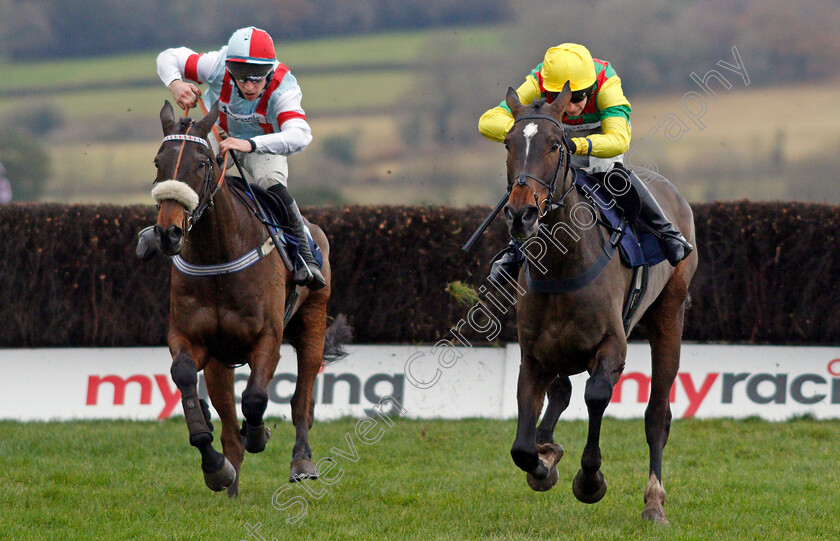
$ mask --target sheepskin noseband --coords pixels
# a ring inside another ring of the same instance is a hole
[[[197,206],[199,201],[199,196],[193,189],[183,182],[175,180],[166,180],[156,184],[151,193],[157,204],[159,204],[163,201],[168,200],[173,200],[181,204],[190,212],[194,210]]]

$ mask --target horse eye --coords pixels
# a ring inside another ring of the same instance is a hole
[[[551,146],[551,151],[554,152],[558,151],[559,150],[561,145],[560,144],[558,141]]]
[[[509,143],[508,141],[504,141],[504,147],[505,147],[507,151],[508,150],[510,149]]]

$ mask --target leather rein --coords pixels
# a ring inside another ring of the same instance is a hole
[[[187,213],[186,222],[185,232],[188,233],[201,217],[205,211],[213,206],[213,199],[224,183],[227,158],[227,154],[225,154],[225,164],[221,167],[219,179],[214,183],[212,179],[215,162],[212,158],[207,161],[207,171],[204,178],[202,190],[199,196],[199,205],[192,211]],[[163,142],[175,140],[181,141],[181,145],[176,163],[175,170],[173,174],[173,180],[177,180],[180,164],[184,149],[187,143],[190,142],[199,144],[210,150],[210,147],[206,140],[189,134],[195,122],[191,123],[185,134],[174,134],[164,137]]]
[[[538,293],[545,293],[549,294],[562,293],[578,290],[592,282],[605,268],[618,248],[628,226],[623,218],[618,228],[614,228],[607,243],[602,237],[603,247],[600,255],[584,272],[574,277],[562,279],[536,279],[531,276],[530,267],[527,257],[524,263],[526,282],[529,289]],[[571,153],[565,143],[561,145],[564,150],[563,154],[558,162],[554,177],[549,183],[533,175],[523,172],[515,176],[513,186],[527,186],[532,192],[539,208],[539,197],[533,187],[528,184],[527,179],[532,179],[548,189],[549,193],[545,201],[547,203],[545,211],[540,214],[540,219],[552,211],[562,206],[566,196],[577,186],[574,177],[570,186],[561,196],[557,202],[551,202],[556,191],[556,184],[562,164],[564,180],[569,170]],[[515,123],[522,120],[535,119],[550,121],[563,131],[562,124],[553,117],[546,115],[527,115],[516,119]],[[597,205],[594,211],[597,215]]]
[[[565,179],[569,170],[571,153],[567,146],[563,143],[561,145],[563,152],[557,164],[554,176],[549,183],[544,180],[527,172],[521,172],[514,177],[513,181],[509,187],[508,194],[515,186],[524,186],[531,190],[535,200],[536,205],[539,209],[542,203],[546,203],[545,210],[540,213],[540,219],[552,211],[563,206],[566,196],[574,189],[575,185],[574,180],[570,186],[561,196],[558,201],[553,201],[556,190],[556,186],[557,180],[560,176],[561,165],[563,170],[561,178]],[[563,134],[564,129],[559,121],[552,116],[535,114],[519,117],[514,120],[514,124],[524,120],[548,120],[557,126]],[[528,179],[531,179],[543,186],[548,190],[548,196],[541,203],[535,189],[528,183]]]

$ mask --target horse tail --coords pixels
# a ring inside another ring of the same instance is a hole
[[[343,314],[338,314],[326,330],[323,363],[327,365],[340,360],[349,355],[344,346],[352,339],[352,329],[347,322],[347,317]]]

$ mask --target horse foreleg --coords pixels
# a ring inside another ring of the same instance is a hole
[[[227,487],[227,493],[230,498],[238,495],[238,490],[241,466],[244,456],[244,449],[241,435],[239,430],[234,393],[234,371],[217,362],[212,361],[207,364],[204,370],[208,394],[215,409],[221,418],[222,428],[221,438],[224,455],[233,466],[236,473],[236,477],[233,483]]]
[[[573,491],[578,500],[585,503],[595,503],[601,500],[606,493],[607,485],[601,471],[600,432],[603,416],[612,396],[612,391],[619,378],[624,365],[626,350],[626,342],[614,336],[603,341],[595,355],[595,367],[587,381],[584,396],[589,418],[587,441],[581,460],[581,467],[573,482]]]
[[[645,506],[642,514],[643,518],[654,522],[667,523],[664,507],[666,494],[662,481],[662,471],[664,448],[668,439],[672,416],[670,406],[670,392],[678,372],[684,309],[684,295],[674,298],[664,297],[649,312],[648,332],[652,355],[652,369],[651,392],[645,415],[645,432],[650,454],[649,480],[644,495]]]
[[[537,429],[537,444],[550,443],[554,443],[553,435],[555,428],[560,416],[567,408],[570,402],[572,388],[569,378],[564,376],[555,378],[548,391],[548,405],[541,421]]]
[[[214,491],[220,491],[235,482],[236,472],[232,464],[220,453],[213,448],[212,428],[209,421],[209,409],[198,399],[197,380],[197,374],[198,370],[196,364],[188,354],[182,352],[175,355],[171,368],[171,376],[182,395],[182,405],[189,434],[190,444],[198,449],[202,458],[201,467],[204,474],[206,486]]]
[[[538,369],[536,360],[523,354],[520,366],[517,395],[518,409],[518,421],[515,439],[510,452],[514,462],[518,467],[538,480],[546,479],[552,471],[553,465],[546,464],[540,457],[536,437],[536,422],[541,411],[546,391],[554,378]]]
[[[280,339],[275,337],[270,333],[264,333],[253,347],[249,361],[251,372],[245,389],[242,394],[242,411],[245,418],[241,432],[244,439],[244,449],[251,453],[258,453],[263,451],[267,442],[271,435],[270,429],[264,425],[263,417],[268,404],[267,386],[273,377],[279,358]]]
[[[311,460],[312,450],[308,441],[308,434],[314,422],[314,384],[321,367],[324,351],[324,341],[326,330],[326,301],[307,304],[299,311],[295,334],[288,336],[297,353],[298,375],[294,394],[291,400],[292,418],[296,431],[296,438],[292,453],[292,459],[290,471],[290,481],[294,482],[308,478],[318,478],[318,472]]]

